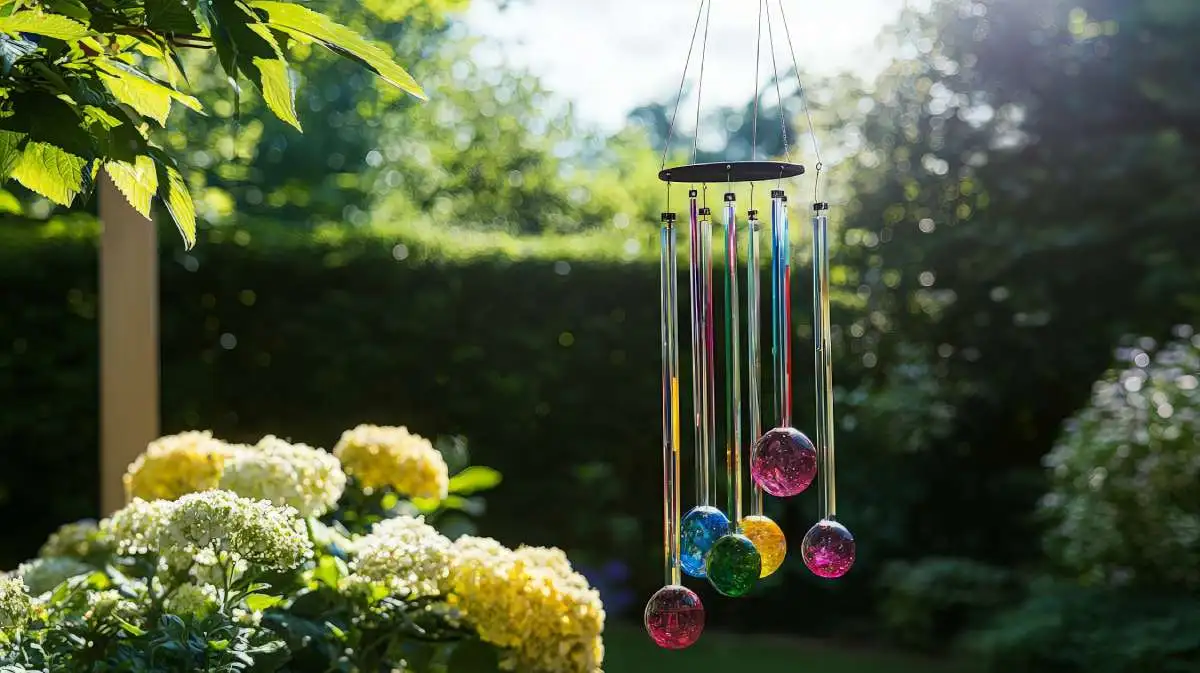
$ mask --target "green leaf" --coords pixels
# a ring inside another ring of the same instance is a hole
[[[105,164],[105,170],[117,188],[138,213],[147,219],[151,219],[151,201],[158,188],[157,168],[153,159],[148,156],[142,155],[137,157],[134,163],[122,161],[110,161]]]
[[[196,230],[195,207],[185,182],[178,170],[160,160],[158,164],[159,168],[159,195],[180,232],[184,240],[186,249],[191,249],[196,243]]]
[[[145,631],[139,627],[125,620],[114,612],[111,616],[117,620],[122,630],[135,637],[139,637],[145,635]]]
[[[258,593],[253,593],[246,596],[244,600],[247,607],[253,611],[260,611],[265,610],[278,604],[284,601],[282,597]]]
[[[90,22],[91,14],[86,5],[80,0],[43,0],[40,4],[53,13],[67,16],[86,24]]]
[[[20,158],[22,151],[22,144],[27,136],[23,133],[14,131],[0,130],[0,180],[8,179]]]
[[[178,91],[124,63],[111,59],[100,59],[95,62],[98,69],[98,75],[116,99],[132,108],[142,115],[152,118],[164,126],[170,111],[171,101],[175,100],[196,111],[204,110],[199,101],[193,97]]]
[[[21,215],[24,213],[23,206],[19,199],[9,191],[0,189],[0,213],[4,214]]]
[[[199,26],[193,13],[188,4],[180,0],[144,0],[145,21],[146,27],[156,32],[165,33],[178,33],[193,34],[199,32]]]
[[[249,78],[261,92],[269,109],[281,120],[301,130],[294,103],[294,91],[286,61],[274,36],[266,25],[258,22],[258,18],[234,0],[211,0],[212,16],[209,21],[215,20],[214,36],[219,36],[223,30],[227,35],[214,40],[220,60],[234,59],[237,70]]]
[[[281,58],[268,59],[255,57],[251,60],[259,72],[259,78],[258,85],[264,100],[270,110],[283,121],[301,131],[303,130],[296,114],[294,92],[287,63]]]
[[[65,16],[37,11],[20,11],[5,17],[0,17],[0,31],[17,37],[21,33],[31,34],[64,40],[79,40],[88,36],[88,30],[85,25]]]
[[[37,50],[37,43],[21,38],[16,38],[5,35],[0,35],[0,68],[4,74],[8,74],[15,63],[26,56]]]
[[[43,142],[29,142],[25,147],[12,173],[12,177],[29,189],[63,206],[69,206],[77,195],[83,190],[84,180],[84,171],[88,162],[82,157],[68,152],[57,146]]]
[[[428,99],[420,86],[407,71],[393,61],[383,50],[367,41],[351,29],[335,22],[328,17],[298,4],[268,0],[256,0],[250,3],[252,7],[266,12],[268,25],[286,33],[299,33],[318,41],[333,51],[347,55],[361,62],[390,84],[422,100]]]
[[[466,495],[494,488],[502,482],[502,474],[493,468],[481,466],[471,466],[452,477],[449,482],[449,492]]]

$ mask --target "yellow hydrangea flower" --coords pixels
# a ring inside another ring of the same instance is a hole
[[[574,571],[561,550],[531,547],[509,550],[492,539],[464,536],[453,544],[449,582],[456,604],[483,640],[505,649],[501,662],[503,668],[538,673],[601,673],[604,653],[602,637],[605,615],[598,592],[591,588],[586,579]]]
[[[130,465],[124,477],[127,499],[160,500],[173,500],[185,494],[213,489],[218,486],[225,461],[231,450],[225,443],[213,437],[209,431],[192,431],[163,437],[151,443],[145,452]]]
[[[361,425],[344,433],[334,449],[334,454],[341,462],[345,472],[356,479],[366,492],[387,486],[408,497],[442,500],[447,497],[449,478],[447,466],[440,452],[435,449],[430,441],[410,432],[404,427]]]

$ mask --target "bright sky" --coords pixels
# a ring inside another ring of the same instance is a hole
[[[465,19],[472,33],[489,38],[475,56],[482,61],[524,68],[541,77],[545,85],[575,103],[578,116],[609,131],[622,126],[627,112],[640,104],[665,98],[677,89],[699,5],[698,0],[520,0],[501,13],[494,2],[474,2]],[[782,0],[802,69],[825,75],[847,70],[869,75],[883,65],[883,57],[873,45],[880,29],[897,18],[906,0]],[[704,108],[743,103],[753,96],[754,44],[758,5],[746,0],[713,0],[704,92]],[[778,12],[778,2],[771,2],[779,71],[784,72],[791,64]],[[763,82],[770,71],[769,50],[764,26]]]

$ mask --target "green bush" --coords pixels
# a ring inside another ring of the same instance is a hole
[[[1052,558],[1087,582],[1167,586],[1193,590],[1200,587],[1200,410],[1200,336],[1193,336],[1191,328],[1178,328],[1177,338],[1158,349],[1152,339],[1142,339],[1118,352],[1118,364],[1096,383],[1090,404],[1069,421],[1063,437],[1045,461],[1052,478],[1052,488],[1042,503],[1042,511],[1054,524],[1046,539],[1046,549]]]
[[[1026,600],[1018,607],[997,617],[986,629],[967,639],[967,649],[991,671],[1019,671],[1025,673],[1194,673],[1200,670],[1200,601],[1186,594],[1173,595],[1040,581],[1032,587]]]
[[[883,597],[881,601],[882,625],[890,638],[905,646],[933,650],[949,646],[958,634],[988,618],[999,608],[1014,599],[1017,589],[1012,572],[967,559],[953,558],[928,558],[913,562],[894,562],[886,566],[881,579]]]

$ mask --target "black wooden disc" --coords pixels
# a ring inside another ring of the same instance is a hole
[[[701,183],[752,182],[784,179],[802,175],[805,171],[803,165],[783,162],[763,161],[735,161],[684,165],[665,169],[659,173],[659,179],[665,182],[686,183],[690,184]]]

